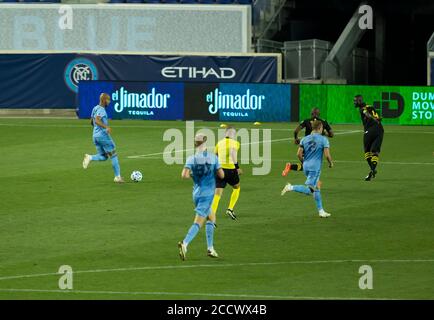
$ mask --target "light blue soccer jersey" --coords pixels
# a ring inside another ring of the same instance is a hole
[[[185,167],[191,170],[194,183],[193,190],[193,197],[212,197],[214,194],[216,186],[216,171],[221,168],[218,158],[215,154],[207,151],[203,152],[199,152],[192,156],[188,157],[186,162]]]
[[[324,148],[330,148],[329,142],[327,138],[318,133],[313,133],[301,139],[300,145],[304,150],[304,156],[303,167],[305,171],[317,171],[317,172],[321,171],[321,168],[323,157]]]
[[[108,136],[106,129],[103,128],[99,126],[95,123],[95,120],[97,116],[101,117],[101,120],[104,125],[108,125],[108,117],[105,108],[99,105],[98,105],[93,108],[91,115],[94,127],[93,128],[93,136],[96,137],[104,137]]]

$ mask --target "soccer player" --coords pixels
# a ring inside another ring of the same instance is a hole
[[[322,135],[323,125],[321,121],[315,120],[312,124],[312,134],[305,137],[301,140],[297,153],[298,158],[303,164],[303,169],[307,179],[304,185],[292,185],[289,183],[284,187],[281,193],[282,197],[286,192],[293,191],[309,195],[313,195],[318,211],[320,218],[326,218],[330,216],[323,208],[320,190],[318,183],[320,177],[323,154],[329,163],[329,167],[332,168],[333,164],[329,148],[329,142],[327,138]]]
[[[225,138],[219,141],[215,147],[214,153],[218,155],[219,160],[224,172],[224,178],[217,178],[216,188],[212,206],[212,210],[216,213],[218,208],[219,202],[223,193],[223,191],[227,184],[231,185],[233,189],[232,192],[229,205],[226,211],[226,213],[231,219],[236,220],[236,216],[234,213],[234,208],[238,200],[240,193],[240,180],[239,175],[243,173],[239,167],[237,159],[237,154],[241,144],[235,139],[236,131],[233,126],[228,126],[225,131]]]
[[[211,210],[211,206],[213,199],[216,183],[216,175],[220,178],[224,178],[224,173],[215,154],[211,153],[206,150],[206,136],[199,134],[195,136],[196,153],[188,158],[182,172],[182,178],[188,179],[192,177],[194,182],[193,193],[193,201],[195,205],[195,211],[196,213],[194,221],[183,241],[178,243],[180,259],[185,260],[188,246],[198,233],[206,220],[207,255],[217,259],[218,255],[213,246],[213,240],[216,217],[215,212]]]
[[[115,144],[111,136],[111,129],[108,125],[108,117],[106,111],[107,106],[110,104],[110,96],[106,93],[101,93],[99,105],[94,107],[91,114],[91,123],[93,127],[93,141],[96,147],[97,154],[93,155],[85,154],[83,161],[83,168],[87,169],[91,161],[106,161],[109,157],[111,160],[114,173],[114,182],[119,183],[123,183],[124,181],[120,174],[120,167],[117,154],[115,148]]]
[[[299,145],[301,140],[298,138],[298,134],[304,127],[305,131],[305,136],[311,135],[312,130],[312,124],[316,119],[322,123],[323,127],[322,135],[325,135],[331,138],[334,134],[328,122],[320,118],[320,108],[314,107],[311,111],[311,118],[303,120],[296,128],[294,131],[294,144]],[[282,173],[282,176],[286,176],[290,170],[300,171],[304,170],[303,169],[303,164],[301,163],[295,164],[287,163]]]
[[[365,159],[368,163],[370,170],[369,174],[365,177],[365,181],[369,181],[376,176],[377,172],[376,168],[379,161],[379,156],[383,139],[384,133],[384,129],[381,123],[381,118],[372,106],[366,104],[363,100],[362,95],[356,95],[354,98],[354,106],[359,109],[359,110],[364,128],[364,137],[363,141],[364,145]]]

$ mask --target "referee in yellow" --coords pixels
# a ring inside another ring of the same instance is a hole
[[[238,151],[240,147],[240,143],[235,139],[236,135],[236,129],[232,126],[227,126],[225,133],[225,138],[219,141],[216,146],[214,151],[218,158],[222,168],[225,174],[223,180],[217,177],[215,194],[213,200],[212,207],[212,211],[216,213],[218,208],[219,202],[223,193],[223,190],[227,184],[231,185],[233,189],[232,192],[228,209],[227,208],[226,213],[231,219],[236,220],[236,216],[234,213],[234,207],[238,200],[240,193],[240,180],[239,176],[242,172],[238,165],[237,157]]]

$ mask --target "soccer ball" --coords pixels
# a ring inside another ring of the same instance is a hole
[[[142,173],[139,171],[133,171],[131,174],[131,180],[135,182],[138,182],[142,180]]]

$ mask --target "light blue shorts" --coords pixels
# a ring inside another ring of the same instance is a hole
[[[306,182],[304,183],[309,187],[313,187],[311,188],[317,189],[317,184],[320,178],[321,171],[307,171],[308,170],[304,171],[304,173],[307,178]]]
[[[211,208],[214,196],[214,195],[210,196],[201,196],[197,197],[193,196],[193,200],[195,207],[195,212],[200,216],[205,218],[209,216],[211,213]]]
[[[93,139],[94,145],[95,143],[96,149],[98,154],[106,155],[108,153],[112,153],[115,149],[115,144],[113,140],[108,136],[109,137],[94,137]]]

